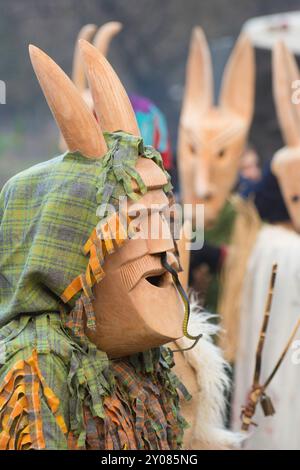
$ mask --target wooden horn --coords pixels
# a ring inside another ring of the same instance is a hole
[[[89,110],[76,87],[69,78],[63,71],[50,57],[37,47],[30,45],[29,50],[31,60],[34,70],[50,109],[66,142],[69,151],[73,152],[78,151],[83,155],[89,158],[101,158],[107,151],[107,147],[100,128],[94,117]]]
[[[225,68],[220,94],[220,104],[221,106],[234,112],[240,116],[249,127],[253,115],[254,105],[255,83],[255,60],[253,47],[249,38],[245,33],[241,33],[235,45]]]
[[[121,31],[123,26],[120,22],[113,21],[103,24],[98,30],[94,38],[93,45],[106,57],[111,42],[114,37]],[[81,39],[85,39],[89,42],[87,38],[78,38]]]
[[[286,46],[281,40],[274,45],[272,58],[273,80],[273,93],[277,115],[280,126],[286,145],[291,147],[300,145],[300,128],[299,105],[294,104],[292,101],[292,81],[299,79],[299,74],[297,65],[294,58]]]
[[[205,111],[213,105],[213,75],[210,51],[205,35],[201,27],[194,27],[191,38],[188,58],[186,68],[186,79],[182,111],[182,116],[186,122],[194,119],[199,120]]]
[[[80,48],[85,66],[87,76],[94,103],[97,116],[103,130],[110,132],[121,130],[137,136],[140,134],[134,111],[131,104],[128,96],[121,82],[112,67],[103,55],[93,46],[84,40],[80,40]]]
[[[78,35],[76,40],[73,59],[72,80],[78,89],[82,92],[86,89],[86,79],[83,65],[78,43],[79,39],[84,39],[90,42],[94,36],[97,30],[97,26],[93,24],[88,24],[83,26]]]

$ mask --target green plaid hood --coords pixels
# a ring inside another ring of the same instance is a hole
[[[138,197],[132,192],[131,181],[133,177],[139,186],[141,195],[146,192],[146,187],[134,168],[139,155],[152,159],[163,169],[161,155],[151,147],[144,146],[142,139],[120,132],[105,135],[109,150],[103,158],[96,160],[86,158],[79,153],[68,153],[35,166],[13,177],[4,187],[0,195],[0,327],[22,313],[34,314],[60,311],[61,303],[60,296],[73,279],[85,271],[88,260],[81,249],[100,220],[96,215],[97,207],[101,204],[118,202],[118,196]],[[67,307],[74,308],[74,298]],[[170,182],[164,190],[170,190]]]

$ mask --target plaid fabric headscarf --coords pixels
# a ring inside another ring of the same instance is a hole
[[[154,149],[144,146],[142,140],[121,132],[106,135],[109,150],[101,160],[88,159],[78,153],[67,153],[23,172],[11,179],[1,191],[0,202],[0,449],[83,448],[135,449],[176,448],[180,447],[185,422],[179,415],[177,387],[185,391],[171,371],[172,357],[163,347],[110,363],[106,354],[98,350],[83,334],[79,335],[70,318],[78,309],[78,302],[87,300],[81,292],[63,304],[61,297],[67,286],[78,276],[86,272],[88,260],[82,249],[90,237],[99,221],[96,212],[99,204],[116,203],[120,195],[136,198],[131,185],[132,177],[136,180],[142,195],[148,190],[134,168],[139,155],[152,159],[163,169],[161,156]],[[169,179],[164,191],[169,191],[171,187]]]

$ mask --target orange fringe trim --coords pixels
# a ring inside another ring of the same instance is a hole
[[[90,255],[85,275],[78,275],[69,285],[61,295],[61,299],[66,303],[75,296],[81,289],[87,297],[90,298],[90,292],[87,290],[92,287],[97,283],[101,281],[105,275],[104,271],[102,267],[105,257],[115,251],[115,247],[117,248],[121,247],[128,238],[128,232],[121,222],[118,214],[116,212],[99,228],[100,236],[98,235],[96,227],[83,248],[84,255]],[[132,220],[128,217],[127,217],[128,225]]]
[[[45,449],[45,442],[43,432],[41,411],[40,392],[41,387],[47,403],[55,418],[57,424],[65,435],[67,431],[64,419],[58,412],[59,406],[59,400],[47,385],[39,369],[37,353],[35,350],[29,359],[18,361],[7,374],[0,388],[0,450]]]

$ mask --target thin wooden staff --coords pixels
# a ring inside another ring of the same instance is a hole
[[[261,329],[257,347],[255,368],[253,382],[253,383],[258,385],[261,371],[261,364],[262,354],[265,342],[266,334],[269,322],[270,315],[273,297],[274,289],[277,273],[277,264],[273,264],[268,293],[266,302],[265,307],[264,316]]]
[[[256,424],[252,422],[252,418],[255,412],[258,401],[263,397],[268,401],[269,413],[264,413],[271,415],[275,413],[275,411],[270,398],[266,396],[265,391],[268,386],[274,377],[285,357],[300,326],[300,317],[294,327],[285,347],[273,369],[269,376],[263,385],[259,385],[260,372],[261,368],[261,359],[263,347],[265,340],[265,335],[268,324],[272,302],[273,292],[277,271],[277,265],[273,265],[272,274],[264,318],[257,349],[254,378],[252,387],[246,407],[243,408],[242,413],[242,431],[248,431],[250,424]]]

